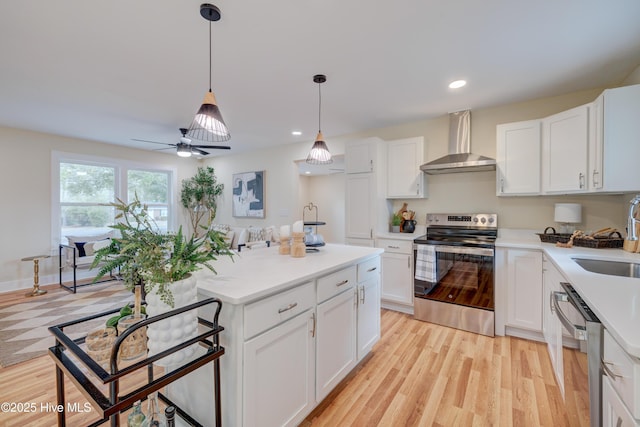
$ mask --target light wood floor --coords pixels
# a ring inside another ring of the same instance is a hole
[[[415,320],[410,316],[392,311],[382,310],[382,338],[368,357],[303,422],[301,426],[521,426],[588,426],[588,392],[581,383],[569,384],[565,403],[556,384],[544,344],[510,337],[487,337]],[[41,410],[41,404],[56,403],[54,364],[47,355],[0,370],[0,402],[36,403],[37,411],[30,413],[0,413],[0,426],[56,426],[56,413]],[[565,358],[572,362],[565,370],[586,373],[585,359],[571,350],[565,350]],[[83,426],[97,419],[94,413],[69,413],[68,426]],[[77,403],[81,407],[86,401],[71,382],[66,380],[67,402]],[[0,305],[22,302],[21,293],[4,294]],[[57,287],[45,287],[52,292],[57,292]]]

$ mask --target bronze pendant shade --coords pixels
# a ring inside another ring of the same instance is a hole
[[[314,165],[321,165],[330,164],[333,162],[332,157],[325,142],[321,129],[321,94],[320,85],[326,81],[326,76],[321,74],[313,76],[313,81],[318,84],[319,97],[318,120],[318,133],[315,141],[306,159],[306,163]]]
[[[211,45],[211,22],[220,20],[220,10],[216,6],[209,4],[203,4],[199,7],[202,17],[209,21],[209,91],[205,94],[203,102],[189,128],[187,134],[191,138],[206,142],[222,142],[230,140],[230,133],[225,123],[216,101],[215,96],[211,88],[211,64],[212,60]]]

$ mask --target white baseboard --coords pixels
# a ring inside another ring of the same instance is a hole
[[[414,311],[413,306],[408,306],[406,305],[393,302],[384,300],[381,300],[381,307],[387,309],[404,313],[411,315],[413,315]]]
[[[0,293],[5,293],[19,290],[23,290],[28,291],[29,289],[33,289],[33,276],[28,278],[22,279],[17,280],[7,281],[0,283]],[[59,276],[56,274],[50,274],[46,275],[39,275],[39,284],[42,285],[57,284],[59,281]]]
[[[505,326],[505,335],[541,342],[545,342],[544,336],[541,331],[536,331],[518,328],[517,327]]]

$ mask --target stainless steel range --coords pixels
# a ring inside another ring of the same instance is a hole
[[[485,335],[494,336],[494,260],[495,240],[497,236],[497,214],[427,214],[427,221],[426,235],[414,239],[414,318]]]

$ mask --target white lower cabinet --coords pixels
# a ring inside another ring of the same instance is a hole
[[[379,279],[375,278],[370,279],[358,284],[357,300],[357,360],[360,361],[364,356],[370,352],[374,345],[380,338],[380,302]]]
[[[507,308],[506,313],[506,326],[540,334],[542,330],[542,254],[539,250],[509,249],[506,252],[506,285]]]
[[[317,310],[317,334],[316,397],[319,402],[351,371],[356,362],[356,314],[353,287],[350,289],[318,305]]]
[[[615,411],[615,416],[609,416],[615,421],[619,415],[629,424],[621,424],[635,426],[640,423],[640,360],[628,354],[617,342],[607,329],[604,330],[604,353],[602,362],[603,372],[603,383],[606,381],[612,388],[611,396],[617,397],[620,401],[621,406],[628,412],[628,416],[633,422],[627,420],[623,415],[626,412],[612,404],[612,407]],[[603,407],[604,413],[606,416],[605,402],[603,402]],[[602,401],[606,401],[605,397]]]
[[[373,346],[380,338],[380,274],[381,266],[380,257],[376,257],[357,265],[357,290],[356,295],[357,329],[356,333],[357,341],[357,360],[359,361],[371,350]]]
[[[602,399],[602,427],[636,427],[640,426],[640,422],[634,419],[622,400],[617,394],[607,376],[603,376],[602,383],[603,388]]]
[[[542,341],[542,254],[541,250],[529,249],[503,248],[498,247],[495,251],[495,334],[499,336],[508,335]]]
[[[413,278],[413,258],[412,241],[408,241],[395,239],[378,238],[376,244],[376,246],[385,250],[382,256],[382,272],[381,291],[382,307],[413,314],[413,297],[414,293]]]
[[[243,380],[244,400],[244,409],[243,414],[245,426],[296,426],[312,410],[316,403],[315,396],[315,340],[313,336],[314,318],[314,310],[310,310],[244,343],[244,355],[245,359]]]

